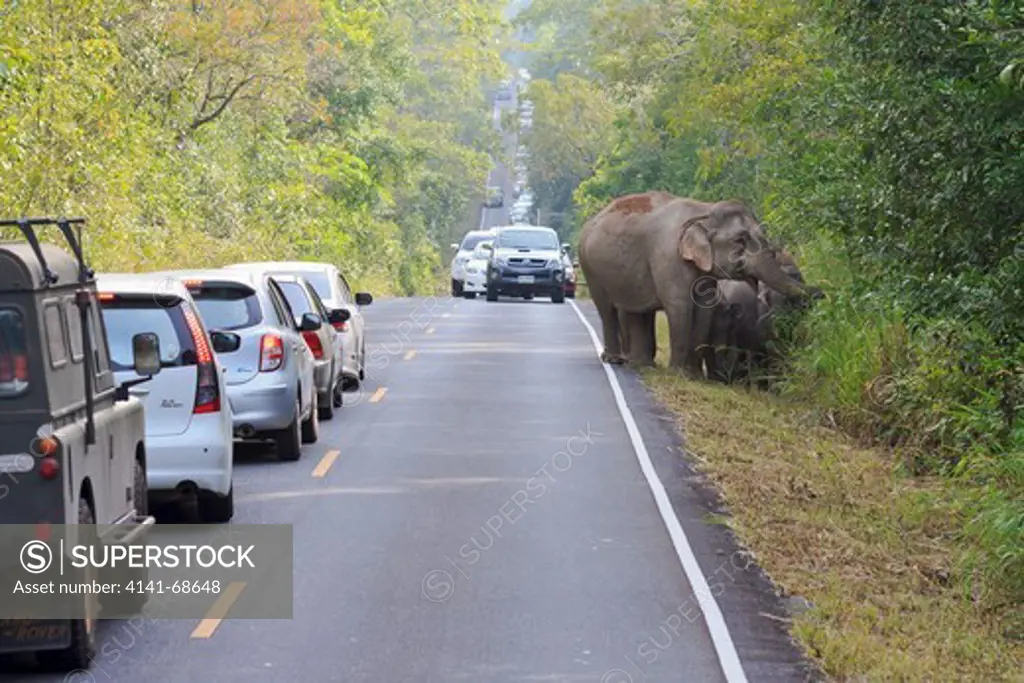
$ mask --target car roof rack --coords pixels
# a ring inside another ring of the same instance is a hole
[[[43,274],[43,280],[40,284],[47,287],[57,282],[59,278],[49,267],[42,250],[35,228],[37,226],[56,225],[62,233],[78,263],[79,271],[79,284],[85,284],[94,278],[94,271],[85,264],[83,251],[81,245],[81,226],[86,223],[86,219],[80,217],[66,218],[34,217],[36,218],[4,219],[0,220],[0,227],[17,227],[31,247],[40,264]],[[77,233],[72,229],[72,225],[77,226]]]

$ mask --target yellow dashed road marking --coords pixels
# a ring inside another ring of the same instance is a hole
[[[336,450],[332,450],[325,454],[313,471],[311,476],[318,478],[323,478],[333,465],[340,454],[340,451]]]
[[[208,612],[206,617],[196,626],[190,637],[194,639],[208,639],[212,637],[222,621],[226,616],[231,607],[236,601],[246,586],[246,582],[231,582],[226,588]]]
[[[387,387],[379,387],[374,393],[369,400],[370,403],[374,403],[378,402],[382,400],[387,391]]]

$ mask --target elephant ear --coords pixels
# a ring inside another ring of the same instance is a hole
[[[684,260],[693,262],[701,272],[710,272],[713,266],[712,249],[707,233],[701,222],[708,216],[701,216],[688,220],[683,226],[683,230],[679,245],[679,253]]]

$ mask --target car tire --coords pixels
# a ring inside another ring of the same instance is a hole
[[[522,298],[527,301],[533,300],[535,296],[531,293],[532,294],[524,294]]]
[[[360,361],[358,377],[360,381],[365,380],[365,339],[362,343],[362,346],[360,356]]]
[[[296,400],[293,420],[289,426],[278,432],[275,438],[278,454],[279,461],[296,461],[300,459],[301,455],[301,436],[300,429],[301,413],[300,402]]]
[[[319,438],[319,416],[318,397],[315,391],[313,394],[313,405],[312,405],[309,418],[302,422],[301,431],[301,440],[303,444],[312,444],[317,442]]]
[[[233,496],[233,485],[225,496],[211,491],[199,491],[199,515],[202,522],[207,523],[228,523],[232,518],[234,513]]]
[[[343,377],[339,379],[332,393],[332,403],[336,409],[343,407],[344,403],[344,398],[343,398],[347,382],[347,380]]]
[[[489,302],[494,302],[498,301],[498,293],[496,288],[488,284],[486,294],[486,300]]]
[[[463,292],[463,288],[461,282],[453,279],[451,288],[452,296],[457,297],[461,296]]]
[[[335,414],[334,389],[338,384],[335,383],[330,390],[330,393],[326,400],[321,403],[318,397],[319,419],[323,421],[328,421],[333,419]],[[333,368],[332,370],[332,377],[333,375]]]
[[[78,669],[87,670],[96,654],[96,628],[98,621],[96,617],[99,609],[99,603],[96,594],[87,594],[84,599],[93,601],[91,607],[87,604],[86,609],[86,619],[70,619],[71,642],[68,647],[60,650],[49,651],[37,657],[44,667],[53,671],[65,672]],[[79,500],[78,517],[78,524],[94,528],[95,519],[88,501],[83,495]],[[84,545],[89,543],[90,539],[79,538],[79,543]],[[93,581],[96,577],[87,575],[82,581]],[[92,613],[92,618],[87,617]]]
[[[466,299],[475,299],[476,297],[476,293],[474,292],[464,292],[462,296]]]
[[[565,302],[565,296],[564,291],[559,291],[551,295],[551,299],[552,303],[561,304]]]

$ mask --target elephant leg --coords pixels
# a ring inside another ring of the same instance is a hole
[[[626,335],[630,340],[630,346],[626,351],[629,362],[634,365],[641,366],[652,366],[654,361],[653,344],[653,325],[651,321],[653,314],[647,313],[628,313],[624,315]]]
[[[684,374],[697,379],[700,375],[694,372],[692,364],[688,362],[692,354],[692,326],[693,304],[688,298],[673,305],[666,305],[665,310],[669,325],[670,346],[671,348],[669,365],[673,368],[683,370]]]
[[[621,334],[619,320],[619,314],[615,307],[600,289],[592,288],[591,295],[599,314],[603,330],[604,350],[601,354],[601,360],[606,363],[617,364],[622,364],[624,360],[621,348]]]
[[[631,335],[630,314],[618,308],[616,312],[619,324],[621,343],[621,352],[622,356],[627,358],[630,356],[631,342]]]
[[[640,338],[645,345],[641,348],[643,353],[643,357],[647,365],[654,365],[657,352],[656,323],[657,315],[656,310],[644,314],[641,327],[643,334]]]
[[[708,377],[711,377],[715,365],[714,358],[714,349],[711,343],[711,331],[714,308],[699,305],[694,307],[693,316],[693,323],[691,331],[691,350],[687,364],[691,370],[699,376],[703,376],[704,364],[708,365]]]

